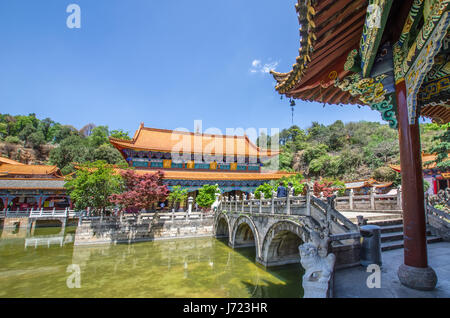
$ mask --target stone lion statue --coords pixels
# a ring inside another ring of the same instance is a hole
[[[321,239],[317,232],[313,232],[312,237],[312,241],[299,246],[300,260],[305,272],[303,279],[304,298],[326,298],[328,295],[329,283],[334,270],[335,259],[335,255],[331,253],[327,255],[329,239],[328,237]]]

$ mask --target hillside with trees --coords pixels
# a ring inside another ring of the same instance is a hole
[[[68,125],[63,125],[48,118],[41,120],[37,118],[35,114],[29,114],[28,116],[18,115],[14,116],[7,114],[0,114],[0,145],[1,155],[20,162],[28,164],[48,164],[57,165],[65,175],[74,171],[73,163],[82,163],[103,160],[111,164],[126,164],[119,152],[109,143],[108,136],[125,139],[130,139],[127,133],[120,130],[116,130],[110,131],[107,126],[96,126],[93,124],[88,124],[79,130],[72,126]]]
[[[389,164],[399,164],[398,132],[387,125],[374,122],[352,122],[345,124],[339,120],[328,126],[314,122],[306,129],[295,126],[282,130],[277,137],[280,144],[279,166],[282,171],[300,172],[307,178],[323,178],[348,181],[373,177],[380,181],[399,181],[399,175],[389,168]],[[19,115],[0,114],[0,148],[2,156],[28,164],[50,164],[57,165],[65,175],[75,171],[73,163],[83,163],[101,160],[111,164],[126,165],[125,161],[120,154],[108,141],[108,137],[130,139],[129,134],[121,130],[109,130],[107,126],[97,126],[91,123],[86,125],[79,130],[72,126],[58,123],[49,118],[38,119],[35,114]],[[439,153],[439,158],[444,158],[450,147],[449,124],[442,125],[432,124],[420,124],[422,149],[426,152]],[[271,140],[276,140],[274,136],[260,136],[256,143],[262,147],[270,146]]]
[[[279,139],[281,153],[279,157],[280,170],[293,172],[300,172],[307,178],[317,178],[321,177],[330,179],[347,181],[363,179],[372,177],[380,181],[400,181],[400,176],[390,168],[388,164],[399,164],[398,132],[387,125],[374,122],[352,122],[345,124],[339,120],[328,126],[315,122],[308,128],[304,130],[295,125],[287,129],[283,129],[276,137],[265,136],[258,138],[257,144],[262,147],[266,144],[270,146],[271,140]],[[422,150],[429,153],[440,152],[444,153],[448,152],[450,142],[448,132],[450,125],[439,125],[432,123],[420,124]]]

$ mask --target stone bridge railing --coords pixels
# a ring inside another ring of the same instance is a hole
[[[353,189],[350,189],[350,192],[348,196],[341,196],[336,198],[336,209],[341,210],[349,210],[378,211],[382,210],[384,211],[395,210],[397,211],[402,209],[401,196],[401,189],[400,186],[397,190],[397,194],[390,195],[386,194],[375,194],[375,188],[371,189],[368,195],[355,195]]]
[[[238,196],[223,197],[218,208],[218,209],[236,213],[260,214],[275,215],[310,216],[322,225],[321,226],[329,229],[332,236],[338,234],[351,234],[355,236],[359,235],[359,230],[357,225],[353,223],[342,214],[335,209],[336,200],[335,196],[328,198],[317,198],[309,191],[303,196],[293,196],[293,189],[289,189],[287,196],[278,198],[274,191],[271,198],[265,198],[262,192],[261,197],[257,200],[252,192],[248,198],[245,194],[242,197]]]
[[[450,213],[434,208],[431,204],[427,204],[427,224],[430,231],[435,235],[442,237],[446,241],[450,241]]]

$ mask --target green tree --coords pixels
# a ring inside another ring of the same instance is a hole
[[[220,192],[218,185],[204,185],[198,190],[198,194],[196,198],[196,202],[200,207],[207,208],[211,207],[211,206],[215,201],[216,197],[215,196],[217,192]]]
[[[445,170],[450,169],[450,160],[448,160],[448,156],[450,152],[450,126],[447,130],[432,139],[438,142],[436,145],[431,148],[431,153],[436,153],[436,158],[433,162],[437,163],[436,167],[445,171]],[[428,164],[432,162],[427,162]]]
[[[8,136],[5,138],[5,142],[7,143],[14,144],[20,144],[21,141],[20,140],[17,136]]]
[[[93,128],[91,133],[89,137],[88,138],[90,145],[95,148],[99,147],[104,144],[109,144],[109,140],[108,138],[109,134],[108,127],[106,126],[98,126],[94,128]]]
[[[126,162],[118,150],[109,144],[103,144],[94,150],[90,152],[93,156],[89,160],[103,160],[111,164],[125,164],[126,166]]]
[[[123,181],[121,176],[115,172],[112,166],[103,161],[96,161],[94,162],[81,164],[78,169],[75,178],[68,177],[68,181],[65,186],[67,191],[74,203],[76,209],[81,210],[89,208],[93,208],[95,213],[104,213],[107,208],[113,206],[109,199],[111,195],[119,193],[123,188]]]
[[[116,138],[118,139],[129,140],[131,139],[128,132],[126,132],[121,129],[117,130],[114,130],[110,131],[110,137]]]
[[[33,133],[28,137],[27,142],[33,149],[41,151],[40,150],[42,145],[45,144],[45,137],[42,131],[37,131]]]
[[[182,189],[182,187],[178,185],[172,188],[172,190],[168,196],[168,199],[174,207],[175,208],[176,203],[180,204],[185,201],[188,195],[188,189]]]
[[[91,155],[91,150],[84,139],[78,135],[74,135],[66,138],[62,140],[59,146],[55,148],[50,151],[49,159],[49,163],[58,166],[63,174],[67,174],[75,171],[73,164],[76,163],[84,163]]]
[[[271,198],[272,196],[272,191],[276,191],[276,186],[275,186],[270,183],[264,183],[256,188],[254,194],[255,194],[255,198],[260,199],[261,195],[261,193],[263,193],[265,198]]]

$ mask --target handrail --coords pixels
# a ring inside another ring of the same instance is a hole
[[[450,221],[450,213],[437,209],[431,205],[429,204],[427,204],[427,213],[433,215],[438,216],[438,217],[446,219]]]

